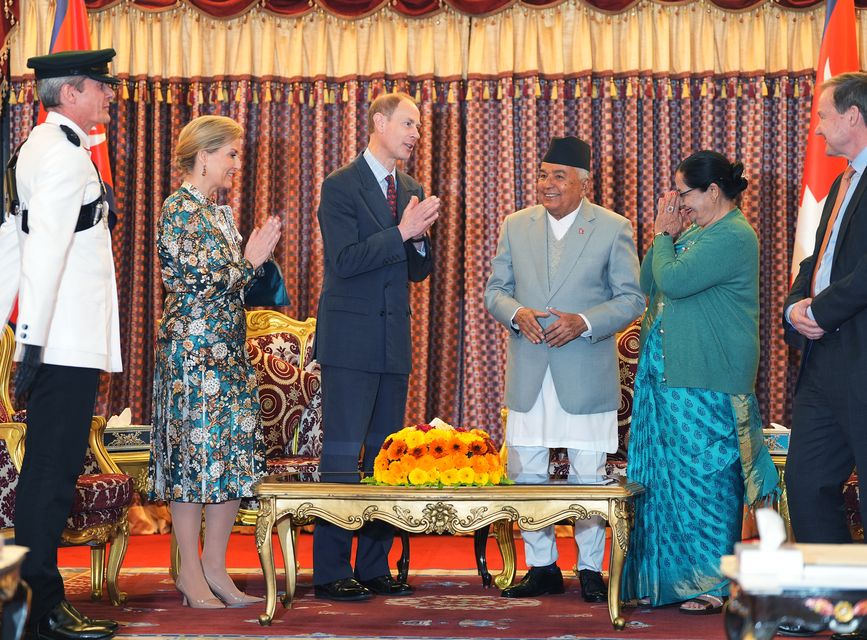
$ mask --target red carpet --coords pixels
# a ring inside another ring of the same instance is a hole
[[[90,615],[97,617],[113,617],[122,623],[118,637],[141,635],[150,638],[186,635],[227,637],[275,636],[287,638],[488,638],[492,639],[581,638],[632,638],[646,640],[694,639],[703,640],[724,638],[721,616],[685,617],[675,609],[627,609],[628,628],[622,632],[614,632],[610,624],[606,605],[588,605],[581,600],[576,579],[569,577],[566,595],[514,600],[500,598],[497,589],[484,589],[476,576],[410,576],[416,592],[413,596],[401,598],[379,598],[366,602],[341,604],[313,599],[309,572],[300,575],[296,601],[290,610],[279,605],[272,627],[261,627],[256,619],[263,609],[259,606],[244,609],[194,610],[180,606],[180,599],[167,573],[133,570],[124,572],[122,586],[129,598],[127,606],[116,609],[104,602],[91,603],[88,596],[88,575],[82,573],[66,582],[69,599]],[[236,576],[238,585],[261,596],[264,588],[259,574]]]

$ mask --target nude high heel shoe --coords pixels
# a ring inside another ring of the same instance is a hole
[[[254,596],[244,593],[240,596],[223,592],[217,584],[212,582],[206,575],[205,580],[214,594],[224,603],[226,607],[233,608],[245,607],[255,603],[264,601],[263,597]]]
[[[184,589],[181,584],[180,579],[175,581],[175,587],[182,596],[182,605],[198,609],[214,609],[225,608],[225,606],[217,597],[213,597],[201,599],[195,599],[188,597]]]

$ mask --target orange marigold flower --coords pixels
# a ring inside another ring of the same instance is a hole
[[[385,453],[379,453],[375,459],[374,464],[374,471],[383,471],[387,469],[389,464],[389,461]]]
[[[469,444],[469,449],[470,453],[474,456],[479,456],[484,455],[487,451],[487,447],[486,443],[482,440],[475,440]]]
[[[416,463],[418,468],[422,469],[429,472],[434,469],[437,461],[438,460],[431,455],[424,455],[417,459]]]
[[[403,457],[407,452],[407,447],[405,443],[401,440],[394,440],[387,450],[388,455],[389,459],[393,460],[397,460]]]
[[[489,464],[487,458],[484,456],[479,455],[475,455],[470,458],[471,467],[477,474],[482,473],[486,473],[489,469]]]
[[[426,444],[418,444],[418,445],[411,447],[408,451],[411,456],[415,458],[420,458],[428,453],[428,448]]]
[[[467,444],[462,441],[458,438],[453,438],[449,443],[449,450],[452,455],[461,455],[465,456],[468,452]]]
[[[452,467],[457,469],[461,469],[470,466],[470,459],[466,455],[454,454],[449,457]]]
[[[436,458],[441,458],[449,454],[449,443],[447,439],[440,437],[432,439],[428,446],[430,453]]]
[[[446,457],[435,458],[435,468],[441,472],[443,472],[454,467],[451,455]]]

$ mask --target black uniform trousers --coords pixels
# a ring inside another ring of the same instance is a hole
[[[860,496],[867,496],[867,393],[855,387],[866,384],[860,379],[849,379],[840,363],[847,362],[852,346],[844,344],[837,332],[810,343],[793,402],[792,435],[787,460],[785,477],[791,521],[796,541],[807,543],[851,543],[852,539],[845,517],[842,486],[857,465],[859,472]],[[860,506],[862,521],[867,523],[867,500],[862,498]]]
[[[324,482],[359,483],[358,465],[362,447],[364,451],[362,467],[366,474],[372,474],[374,460],[387,436],[403,427],[408,385],[408,374],[374,373],[332,366],[322,366],[323,442],[319,468]],[[313,544],[314,584],[319,585],[354,576],[364,581],[389,574],[388,556],[395,534],[393,526],[377,521],[364,525],[358,532],[355,571],[351,564],[351,552],[354,533],[320,519],[316,521]]]
[[[30,621],[35,623],[65,598],[63,582],[57,566],[57,552],[66,520],[70,513],[76,481],[82,470],[99,379],[99,369],[42,364],[39,369],[27,405],[27,424],[24,459],[16,494],[15,517],[15,543],[30,548],[22,567],[22,577],[32,589]]]

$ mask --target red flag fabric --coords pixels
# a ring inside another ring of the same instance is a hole
[[[825,140],[816,135],[815,130],[818,124],[817,112],[822,83],[834,76],[859,69],[856,34],[854,0],[827,0],[825,24],[817,65],[811,113],[810,129],[808,134],[800,203],[792,261],[792,279],[797,274],[799,262],[813,253],[816,231],[827,196],[834,179],[843,171],[847,163],[845,159],[825,155]]]

